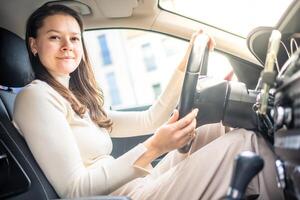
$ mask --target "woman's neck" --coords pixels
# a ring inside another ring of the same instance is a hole
[[[69,88],[69,84],[70,76],[68,75],[58,74],[50,73],[55,79],[57,81],[64,86],[64,87]]]

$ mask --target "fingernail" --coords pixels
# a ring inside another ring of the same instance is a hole
[[[197,109],[198,108],[194,109],[195,118],[197,115],[199,110]]]

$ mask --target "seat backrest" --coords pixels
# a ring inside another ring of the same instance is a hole
[[[39,167],[30,151],[25,141],[13,124],[12,121],[13,106],[16,95],[13,90],[0,88],[0,170],[0,178],[4,179],[6,180],[4,184],[0,182],[0,199],[3,198],[10,197],[10,199],[51,199],[58,198],[58,196]],[[5,86],[8,88],[15,87],[22,87],[29,83],[33,78],[33,73],[28,56],[24,40],[10,31],[0,28],[0,85]],[[9,174],[5,174],[5,168],[10,169]],[[6,162],[1,161],[1,156],[6,158]]]
[[[6,112],[7,116],[11,121],[12,119],[13,109],[15,100],[17,93],[12,90],[13,89],[7,88],[1,88],[0,91],[0,98],[2,101],[3,105],[5,109],[4,112]]]

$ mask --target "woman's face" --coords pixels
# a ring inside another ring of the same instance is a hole
[[[37,53],[41,62],[46,68],[49,73],[53,75],[68,75],[75,70],[78,66],[83,56],[83,48],[81,38],[81,32],[80,27],[76,20],[72,16],[61,14],[58,14],[46,17],[43,22],[43,26],[37,31],[37,38],[29,38],[29,42],[31,50],[34,55]]]

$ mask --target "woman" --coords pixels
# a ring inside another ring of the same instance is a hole
[[[67,7],[60,5],[49,6],[45,5],[36,10],[27,21],[26,34],[27,47],[36,78],[18,94],[15,104],[14,121],[22,134],[39,165],[60,197],[73,197],[109,194],[118,195],[126,195],[134,199],[218,199],[225,195],[231,175],[233,159],[238,153],[244,150],[258,151],[258,140],[255,134],[244,130],[234,131],[225,135],[224,127],[219,124],[207,125],[198,129],[199,134],[195,135],[196,117],[198,110],[194,110],[182,119],[178,120],[178,113],[176,109],[169,118],[178,100],[183,80],[183,76],[190,48],[175,72],[166,89],[156,102],[147,111],[139,112],[105,112],[102,107],[103,103],[103,96],[95,81],[83,42],[82,34],[83,28],[81,19],[76,12]],[[111,136],[121,137],[142,135],[151,132],[155,132],[151,137],[117,159],[110,156],[112,148]],[[180,154],[175,150],[186,144],[193,138],[195,142],[188,154]],[[256,178],[250,187],[249,194],[264,193]],[[167,156],[153,169],[150,164],[154,159],[167,152]],[[198,32],[191,39],[190,47],[195,36]]]

